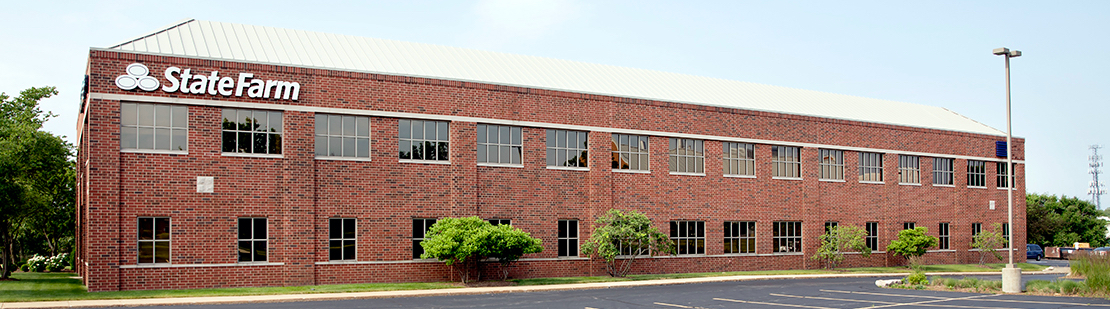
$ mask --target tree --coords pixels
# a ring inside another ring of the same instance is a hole
[[[1002,255],[997,250],[997,248],[1005,246],[1007,243],[1002,231],[1002,227],[1000,223],[992,224],[993,230],[987,231],[982,231],[973,237],[971,247],[979,250],[980,258],[979,264],[984,266],[985,260],[986,253],[992,254],[996,259],[1002,260]]]
[[[589,239],[583,247],[584,253],[591,257],[597,257],[604,260],[608,274],[614,277],[625,277],[630,270],[637,256],[644,254],[654,255],[661,253],[671,254],[675,252],[675,245],[668,237],[653,226],[651,221],[645,214],[635,211],[623,212],[616,209],[611,209],[595,221],[596,225]],[[617,255],[623,255],[628,257],[618,261]]]
[[[524,254],[538,253],[543,251],[542,240],[531,237],[529,233],[525,232],[510,225],[502,224],[482,229],[475,238],[483,243],[480,245],[481,251],[479,255],[497,259],[500,265],[503,280],[508,279],[509,266],[512,262],[519,260]]]
[[[1063,196],[1059,198],[1053,195],[1041,194],[1028,194],[1026,203],[1027,207],[1027,243],[1040,244],[1044,246],[1072,246],[1074,242],[1088,242],[1094,247],[1107,246],[1110,242],[1106,237],[1106,221],[1098,218],[1106,213],[1100,211],[1091,203],[1077,198]]]
[[[14,268],[16,240],[32,230],[31,220],[57,209],[60,204],[62,208],[72,207],[73,191],[59,188],[72,187],[72,181],[65,175],[72,172],[74,165],[71,159],[71,146],[59,137],[41,130],[43,123],[56,115],[42,112],[38,106],[39,101],[58,93],[53,87],[24,89],[16,99],[0,92],[0,246],[0,263],[3,267],[0,278],[8,278]],[[72,212],[64,220],[73,221]],[[65,231],[51,230],[56,233]]]
[[[871,251],[866,242],[867,231],[859,226],[832,226],[822,235],[818,237],[821,244],[816,254],[810,259],[823,261],[827,269],[832,269],[845,259],[842,249],[861,253],[864,258],[869,257]]]
[[[888,245],[887,250],[898,256],[902,256],[906,258],[913,269],[919,271],[923,264],[921,258],[926,252],[928,248],[936,246],[938,242],[936,237],[926,235],[928,229],[920,226],[913,229],[906,229],[899,232],[898,239],[894,240]]]

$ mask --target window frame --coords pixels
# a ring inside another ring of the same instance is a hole
[[[487,219],[486,221],[492,225],[496,226],[499,225],[507,225],[512,226],[512,219],[490,218],[492,219]]]
[[[269,246],[269,221],[267,217],[237,217],[237,224],[238,229],[237,238],[237,244],[240,252],[237,259],[237,263],[244,264],[268,263],[269,253],[270,253]],[[243,261],[243,256],[241,251],[243,242],[250,242],[252,247],[250,255],[251,260],[247,261]],[[241,238],[243,226],[241,221],[245,219],[251,222],[250,234],[251,238]],[[264,238],[257,238],[255,225],[256,227],[258,220],[261,220],[265,226],[264,231]],[[264,260],[259,261],[255,259],[257,255],[257,245],[259,242],[263,242],[265,250],[263,254]]]
[[[938,225],[938,250],[950,250],[950,241],[951,237],[950,230],[950,223],[946,222],[940,222]]]
[[[171,217],[146,216],[137,217],[136,245],[136,265],[167,265],[172,264],[172,221]],[[149,219],[151,224],[151,239],[143,239],[143,219]],[[158,239],[158,223],[159,219],[165,219],[166,233],[166,239]],[[150,262],[143,262],[143,243],[149,243],[151,248]],[[158,252],[159,250],[158,243],[164,243],[165,253],[166,258],[164,262],[158,262]]]
[[[704,140],[698,139],[680,138],[670,137],[668,150],[669,174],[678,175],[705,176],[704,167],[705,155]],[[691,171],[690,163],[694,164],[694,170]],[[684,162],[680,166],[679,162]],[[680,171],[679,166],[683,167]]]
[[[921,180],[920,157],[918,156],[904,155],[899,155],[899,185],[921,185]]]
[[[916,228],[916,222],[903,222],[903,230],[911,230]]]
[[[789,146],[771,145],[772,180],[773,179],[799,180],[803,179],[801,171],[802,167],[801,156],[800,158],[801,147]]]
[[[546,167],[549,169],[556,169],[589,171],[589,131],[555,129],[545,128],[546,140],[545,139],[546,150]],[[567,163],[572,162],[569,156],[573,150],[578,158],[576,163],[584,165],[578,166],[569,166],[559,165],[559,163]],[[571,148],[569,136],[573,133],[577,146]],[[563,153],[565,160],[559,161],[558,153]],[[563,146],[559,146],[559,136],[563,137]],[[551,156],[554,155],[554,160]]]
[[[866,152],[859,152],[858,175],[858,183],[879,184],[885,184],[884,165],[884,153]]]
[[[819,155],[818,159],[819,173],[818,179],[821,181],[842,182],[846,182],[844,170],[843,150],[829,149],[819,149]],[[832,157],[834,162],[829,162],[828,158]]]
[[[996,162],[996,187],[1002,190],[1006,190],[1009,188],[1002,183],[1009,181],[1012,188],[1013,186],[1014,178],[1009,176],[1009,170],[1011,170],[1013,166],[1009,169],[1006,168],[1006,162]]]
[[[336,114],[316,113],[314,119],[314,151],[315,159],[322,160],[338,160],[371,161],[373,150],[372,139],[372,128],[371,117],[365,116]],[[340,155],[332,155],[330,146],[334,139],[339,139]],[[365,141],[365,156],[360,156],[359,153],[361,146],[359,141]],[[331,121],[332,117],[339,118],[339,123],[338,128],[333,128]],[[350,136],[346,132],[346,124],[349,120],[353,122]],[[365,120],[365,135],[360,135],[360,122]],[[353,146],[353,155],[345,155],[347,146]],[[351,145],[347,145],[346,139],[350,139],[353,141]],[[321,148],[322,141],[324,154],[320,154]],[[331,129],[335,129],[340,132],[331,133]]]
[[[722,163],[723,175],[726,177],[753,178],[757,178],[757,172],[755,154],[755,145],[750,143],[728,142],[722,142]],[[735,167],[736,173],[732,172]],[[742,171],[747,171],[747,173],[742,173]]]
[[[357,218],[347,217],[333,217],[329,219],[329,236],[328,240],[329,246],[329,261],[334,262],[346,262],[357,261],[357,238],[358,234],[357,225]],[[339,232],[340,237],[336,238],[333,232],[333,224],[337,221],[340,223]],[[338,248],[339,252],[339,259],[335,258],[334,253],[337,249],[334,243],[338,241],[340,245]],[[351,230],[351,234],[348,239],[346,228],[348,224],[352,225]],[[349,259],[346,253],[348,250],[352,251]],[[350,249],[347,248],[347,242],[350,242]]]
[[[757,238],[756,221],[725,221],[723,224],[723,236],[724,254],[745,255],[749,255],[756,254],[758,245]]]
[[[398,162],[405,163],[442,164],[451,164],[451,122],[447,121],[404,118],[405,119],[397,119],[398,134],[397,135],[397,155]],[[433,123],[436,130],[436,135],[434,139],[428,138],[427,129],[428,123]],[[429,143],[435,147],[434,153],[437,159],[426,159]],[[414,136],[414,130],[416,121],[421,123],[420,128],[422,135],[419,139]],[[419,142],[421,144],[420,149],[422,151],[419,159],[413,159],[413,154],[417,152],[414,145]],[[446,131],[446,139],[440,139],[441,124]],[[407,152],[403,152],[401,148],[408,142]],[[402,127],[407,124],[407,130]],[[446,153],[440,152],[445,149]]]
[[[413,260],[431,260],[429,259],[424,259],[419,256],[424,252],[423,247],[419,244],[426,239],[426,235],[430,229],[439,219],[435,218],[412,218],[413,226],[412,232],[416,232],[417,222],[420,222],[421,226],[421,237],[416,237],[416,234],[411,235]],[[417,254],[417,248],[419,248],[419,254]]]
[[[954,187],[954,174],[954,159],[950,158],[933,157],[932,186]]]
[[[804,231],[802,228],[802,221],[775,221],[773,224],[773,233],[772,237],[773,243],[773,254],[803,254]],[[788,247],[789,250],[783,249]]]
[[[967,160],[967,188],[986,188],[986,166],[985,161],[973,160]]]
[[[190,134],[189,125],[190,119],[187,105],[120,102],[119,143],[119,151],[125,153],[153,153],[176,154],[188,154],[188,143]],[[139,148],[141,138],[139,133],[141,129],[151,130],[151,148]],[[140,106],[151,106],[150,125],[140,124],[141,115],[139,115]],[[166,149],[158,149],[158,134],[158,130],[168,130],[169,141]],[[168,109],[169,125],[158,125],[158,112],[160,106]],[[179,144],[183,149],[174,150],[174,132],[183,132],[183,144]],[[133,131],[134,144],[130,146],[124,141],[129,129]],[[132,105],[134,119],[127,121],[126,108]],[[174,119],[179,113],[183,113],[183,119]],[[177,127],[177,122],[184,119],[184,123]]]
[[[249,109],[241,108],[230,108],[226,107],[221,109],[221,117],[223,120],[221,123],[221,155],[226,156],[263,157],[279,158],[283,157],[284,151],[284,111],[280,110]],[[257,122],[258,118],[253,116],[260,112],[266,114],[266,124],[267,128],[261,131],[255,130],[242,130],[241,126],[250,124],[251,123],[243,124],[236,121],[229,121],[227,117],[229,111],[234,111],[237,120],[241,112],[250,112],[251,119]],[[263,153],[258,153],[253,151],[254,146],[257,141],[255,135],[260,134],[266,136],[266,151]],[[242,134],[248,134],[251,145],[252,152],[240,152],[241,147],[237,147],[242,140]],[[231,133],[235,138],[235,142],[234,151],[226,151],[227,143],[227,134]],[[265,131],[274,129],[271,124],[275,114],[279,124],[277,131]],[[275,144],[272,137],[277,136],[276,145],[278,149],[275,154],[271,150]],[[233,125],[233,129],[227,129],[229,122]]]
[[[879,222],[865,222],[865,228],[867,235],[865,238],[865,244],[873,251],[879,251],[878,242],[878,228]]]
[[[580,232],[577,219],[559,219],[557,229],[557,257],[562,258],[576,258],[580,257],[580,246],[579,242]],[[570,235],[571,229],[570,229],[573,222],[573,235]],[[570,253],[572,247],[573,249],[573,254]]]
[[[674,243],[676,247],[675,256],[705,255],[705,221],[695,220],[672,220],[670,223],[670,238]],[[692,227],[694,235],[689,235]],[[685,247],[680,243],[686,243]],[[691,248],[695,252],[690,252]]]
[[[650,136],[646,135],[622,134],[614,133],[610,135],[612,139],[611,146],[611,170],[615,172],[640,173],[650,173],[650,157]],[[632,140],[634,137],[638,142],[643,142],[643,144],[633,148]],[[623,159],[628,168],[620,166]],[[636,168],[632,168],[632,161],[636,161]],[[628,141],[628,145],[622,144],[622,140]],[[640,168],[641,164],[644,168]]]
[[[478,166],[511,167],[522,168],[525,160],[523,150],[523,127],[504,125],[480,123],[476,125],[476,161]],[[498,149],[498,153],[497,162],[488,162],[490,156],[488,150],[490,147]],[[491,142],[489,138],[489,132],[490,128],[496,128],[498,138],[497,142]],[[501,128],[506,128],[509,135],[509,139],[507,143],[502,143],[499,138],[502,133]],[[501,157],[502,148],[508,149],[508,163],[502,162]],[[512,155],[514,151],[518,154],[518,162],[513,164]],[[482,154],[486,154],[484,159]],[[512,136],[515,132],[516,136]],[[517,139],[515,142],[514,137]]]

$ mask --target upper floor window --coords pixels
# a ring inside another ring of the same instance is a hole
[[[801,178],[800,169],[800,155],[799,157],[800,147],[780,146],[772,146],[772,177],[791,178]]]
[[[899,155],[899,183],[906,184],[920,184],[920,176],[919,157],[915,156]]]
[[[477,124],[477,163],[518,165],[522,165],[522,129],[519,127],[497,125]]]
[[[725,142],[723,143],[724,171],[724,175],[735,176],[755,176],[754,145],[745,143]]]
[[[398,122],[399,135],[398,140],[399,159],[404,160],[442,162],[449,162],[449,124],[445,121],[438,121],[416,120],[400,119]]]
[[[187,151],[187,127],[188,111],[186,106],[154,104],[121,103],[120,120],[120,147],[124,150],[150,150]]]
[[[828,180],[844,180],[844,172],[843,151],[839,150],[820,149],[819,174],[819,179]]]
[[[619,134],[612,134],[612,169],[617,170],[640,171],[649,171],[649,143],[648,136]]]
[[[933,158],[933,185],[954,185],[953,174],[954,171],[953,166],[953,160],[949,158]]]
[[[282,154],[282,111],[266,111],[224,108],[223,112],[222,139],[222,150],[226,153],[269,154]]]
[[[1010,176],[1009,170],[1007,167],[1006,162],[996,162],[997,168],[997,177],[996,182],[997,188],[1007,188],[1007,184],[1012,182],[1012,178]]]
[[[969,160],[967,164],[967,171],[968,175],[967,186],[970,187],[986,187],[985,181],[986,177],[985,162],[981,161]]]
[[[369,117],[316,114],[315,119],[315,156],[322,157],[363,158],[370,158],[370,132]]]
[[[859,182],[883,182],[883,155],[879,153],[860,152],[859,155]]]
[[[575,167],[584,168],[588,167],[588,134],[584,131],[574,131],[551,129],[547,129],[547,138],[546,142],[547,148],[547,166],[556,167]]]
[[[669,148],[670,166],[670,172],[675,173],[681,173],[704,174],[704,161],[703,140],[675,138],[670,138]]]

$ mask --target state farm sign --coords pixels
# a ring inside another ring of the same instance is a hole
[[[165,69],[164,76],[168,84],[161,87],[162,91],[169,93],[201,94],[243,97],[244,92],[250,98],[270,98],[282,100],[299,100],[300,83],[277,80],[266,80],[255,78],[253,73],[238,73],[237,79],[229,76],[220,76],[218,71],[212,71],[207,74],[199,73],[194,74],[190,69],[182,69],[178,67],[172,66]],[[126,90],[139,89],[145,91],[154,91],[158,89],[161,82],[153,77],[149,76],[149,69],[141,63],[134,63],[127,66],[125,75],[118,76],[114,83],[121,89]]]

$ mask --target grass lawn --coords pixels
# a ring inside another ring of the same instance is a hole
[[[176,290],[128,291],[88,293],[78,279],[72,279],[73,273],[34,273],[16,272],[11,275],[20,281],[0,281],[0,302],[46,301],[55,300],[159,298],[171,297],[230,296],[319,293],[358,292],[458,288],[457,284],[444,282],[428,283],[386,283],[275,287],[227,288]],[[865,273],[910,273],[907,267],[868,267],[866,268],[848,268],[829,271],[825,270],[795,270],[727,272],[631,275],[625,278],[614,278],[606,276],[521,279],[511,280],[520,285],[540,285],[668,279],[742,275],[789,275],[812,274]],[[925,267],[927,272],[971,272],[1000,270],[1005,264],[989,264],[984,267],[972,264],[962,265],[930,265]],[[1026,271],[1042,270],[1042,266],[1024,263],[1016,265]]]

